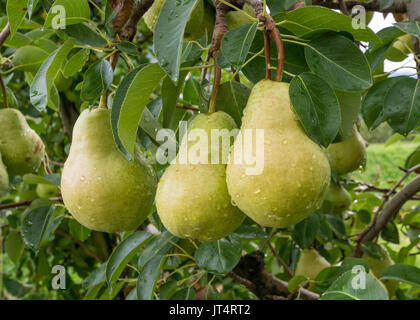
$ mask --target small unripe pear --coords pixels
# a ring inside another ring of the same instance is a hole
[[[382,250],[385,255],[380,259],[376,259],[372,257],[365,255],[363,257],[368,263],[373,274],[379,279],[382,275],[385,269],[390,266],[394,264],[394,262],[390,256],[389,253],[385,247],[381,245]],[[389,279],[380,280],[385,286],[388,292],[390,299],[395,295],[395,291],[398,289],[399,283],[398,281]]]
[[[34,130],[30,128],[24,116],[19,110],[8,108],[0,110],[0,152],[9,175],[22,175],[35,172],[39,167],[44,156],[45,147],[41,139]]]
[[[301,253],[299,260],[298,260],[295,272],[295,276],[299,276],[298,275],[306,277],[312,280],[315,280],[316,276],[324,269],[331,266],[329,262],[323,257],[314,249],[304,249]]]
[[[5,166],[2,160],[1,153],[0,156],[0,196],[7,191],[9,183],[9,179],[7,171]]]
[[[349,193],[341,184],[331,181],[329,188],[321,209],[321,212],[328,213],[341,213],[349,209],[351,205],[352,201],[351,197]]]
[[[57,196],[60,192],[58,187],[56,185],[50,184],[38,184],[36,190],[37,195],[41,198],[49,198]]]
[[[352,134],[346,139],[340,142],[329,145],[327,149],[328,156],[331,167],[331,169],[340,174],[345,174],[357,170],[365,165],[367,156],[366,151],[366,143],[356,128],[354,128]]]

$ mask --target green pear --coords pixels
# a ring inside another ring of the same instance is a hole
[[[253,21],[245,14],[241,11],[233,10],[234,11],[229,11],[226,15],[226,20],[229,30],[241,26],[241,25],[253,23]],[[250,6],[247,2],[242,9],[242,10],[246,12],[249,16],[254,17],[255,17],[255,12],[251,5]]]
[[[197,3],[190,16],[185,28],[184,37],[185,41],[197,40],[204,36],[205,30],[203,20],[205,16],[204,13],[204,5],[203,0],[197,1]],[[148,28],[153,32],[157,22],[160,12],[166,0],[155,0],[153,4],[149,9],[143,16],[145,22]]]
[[[36,188],[36,192],[39,197],[42,198],[49,198],[53,197],[58,196],[60,192],[59,188],[55,185],[51,184],[38,184]]]
[[[342,213],[350,208],[352,201],[351,197],[349,193],[341,184],[331,181],[329,188],[321,209],[321,212],[328,213]]]
[[[93,230],[111,233],[136,229],[147,217],[152,206],[157,183],[155,173],[138,148],[135,152],[135,159],[130,161],[118,150],[113,137],[110,119],[110,110],[101,108],[90,110],[86,109],[81,114],[75,124],[73,131],[73,137],[69,155],[64,165],[61,183],[61,190],[65,206],[77,221],[86,227]]]
[[[307,217],[321,206],[330,182],[330,166],[325,152],[307,136],[292,108],[289,96],[289,84],[267,80],[261,80],[253,88],[243,115],[240,135],[245,136],[250,128],[254,139],[252,147],[258,148],[258,145],[263,145],[265,153],[256,155],[263,158],[264,167],[262,172],[249,172],[256,165],[249,165],[245,159],[247,155],[236,161],[234,160],[236,151],[242,148],[242,140],[247,143],[245,139],[236,139],[234,146],[231,151],[229,163],[227,167],[227,183],[229,192],[235,204],[247,215],[259,224],[263,226],[282,228],[296,224]],[[264,141],[255,142],[257,134],[256,129],[263,129]]]
[[[0,195],[1,195],[7,191],[9,183],[9,177],[5,166],[2,160],[2,157],[0,153]]]
[[[158,185],[156,200],[157,211],[162,222],[169,231],[180,238],[187,238],[203,242],[217,240],[228,235],[240,226],[245,217],[238,208],[232,205],[226,184],[226,164],[229,150],[222,151],[222,143],[218,146],[211,142],[211,129],[226,129],[222,134],[222,139],[230,139],[229,132],[236,128],[235,121],[227,114],[223,112],[218,112],[211,114],[199,114],[190,124],[188,130],[181,143],[180,150],[187,150],[190,155],[192,148],[200,147],[200,158],[202,155],[204,161],[194,161],[188,157],[185,162],[181,162],[180,152],[164,173]],[[204,132],[206,140],[204,145],[202,139],[195,143],[191,143],[190,132],[196,129],[200,129]],[[211,163],[212,154],[214,158],[217,152],[219,160],[216,164]]]
[[[365,141],[355,127],[354,127],[352,132],[348,138],[340,142],[334,143],[328,146],[327,150],[328,156],[330,163],[332,171],[333,170],[339,174],[345,174],[356,170],[364,166],[366,162],[367,153],[366,152],[366,143]]]
[[[295,272],[295,276],[303,276],[308,278],[315,281],[316,276],[324,269],[331,266],[329,262],[323,257],[314,249],[303,249],[297,263]]]
[[[403,60],[407,58],[408,54],[409,54],[414,51],[413,46],[412,40],[412,36],[410,34],[406,34],[396,39],[393,44],[388,50],[387,53],[386,58],[391,61],[398,62]]]
[[[18,188],[17,195],[17,202],[31,201],[36,199],[38,196],[36,192],[35,186],[22,183]]]
[[[363,257],[368,263],[371,270],[375,277],[379,279],[382,275],[385,269],[390,266],[394,264],[394,262],[390,256],[389,253],[385,247],[381,245],[382,250],[384,255],[381,259],[376,259],[372,257],[366,255]],[[385,286],[388,292],[389,297],[392,298],[395,294],[395,293],[399,286],[399,282],[395,280],[386,279],[384,280],[380,280]]]
[[[6,165],[9,175],[22,175],[35,172],[39,168],[44,156],[45,147],[41,139],[34,130],[30,128],[24,116],[19,110],[8,108],[0,110],[0,152],[2,155],[4,164]]]

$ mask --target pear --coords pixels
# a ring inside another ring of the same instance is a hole
[[[36,192],[39,197],[42,198],[49,198],[57,196],[60,192],[58,187],[56,185],[50,184],[38,184],[36,188]]]
[[[382,275],[385,269],[390,266],[394,264],[394,262],[390,256],[389,253],[385,247],[381,245],[382,250],[385,255],[380,259],[376,259],[372,257],[365,255],[363,258],[367,261],[372,272],[375,277],[379,279]],[[392,298],[395,294],[395,293],[399,286],[399,282],[395,280],[386,279],[384,280],[380,280],[385,286],[388,292],[389,297]]]
[[[205,30],[203,22],[205,8],[203,0],[199,0],[196,5],[191,14],[185,28],[184,37],[185,41],[197,40],[201,38],[205,34]],[[143,16],[145,22],[148,28],[153,32],[157,22],[160,12],[166,0],[155,0],[153,4],[149,9]]]
[[[78,222],[90,229],[109,233],[132,230],[136,229],[147,217],[153,203],[157,182],[155,174],[152,168],[138,149],[135,150],[135,159],[131,161],[127,160],[122,153],[118,150],[113,138],[110,119],[110,110],[101,108],[83,111],[76,122],[73,131],[73,137],[69,155],[62,172],[61,188],[64,204],[68,210]]]
[[[410,34],[406,34],[396,39],[391,47],[388,49],[387,53],[386,58],[391,61],[398,62],[403,60],[407,58],[408,54],[409,54],[414,51],[413,46],[412,37]]]
[[[0,156],[0,195],[1,195],[7,191],[9,183],[9,177],[5,166],[2,160],[1,153]]]
[[[18,189],[17,196],[17,202],[31,201],[36,199],[38,196],[36,192],[35,186],[30,185],[22,183],[21,183],[19,187],[16,189]]]
[[[301,253],[299,260],[298,260],[295,272],[295,276],[303,276],[308,278],[315,281],[316,276],[324,269],[331,266],[329,262],[323,257],[314,249],[304,249]]]
[[[331,167],[331,169],[340,174],[345,174],[357,170],[365,165],[367,156],[366,151],[366,143],[360,134],[355,127],[354,127],[352,132],[348,138],[340,142],[331,144],[327,149],[327,151]]]
[[[203,141],[192,143],[190,137],[191,130],[200,129],[204,130],[205,136],[209,142],[205,147],[199,148],[206,154],[200,154],[208,164],[190,159],[181,162],[180,152],[166,170],[158,184],[156,199],[156,205],[159,216],[166,228],[177,237],[195,240],[202,242],[218,240],[228,235],[240,226],[245,217],[241,211],[231,203],[231,198],[228,192],[226,182],[226,164],[229,151],[227,149],[223,157],[222,142],[217,150],[215,144],[211,142],[211,129],[228,129],[221,134],[226,139],[230,139],[228,131],[236,128],[235,120],[227,114],[219,111],[212,114],[200,114],[191,121],[188,130],[181,143],[180,150],[187,150],[189,155],[193,147],[202,146]],[[219,161],[215,164],[211,163],[211,158],[214,153],[219,153]]]
[[[0,110],[0,152],[2,155],[4,164],[6,165],[9,176],[18,175],[22,175],[35,172],[39,167],[44,156],[45,147],[41,139],[34,130],[30,128],[24,116],[19,110],[8,108]]]
[[[229,30],[241,26],[241,25],[253,23],[253,21],[245,14],[241,11],[233,10],[234,11],[229,11],[226,15],[226,20]],[[249,16],[254,17],[255,17],[255,12],[252,7],[252,6],[247,3],[246,3],[243,8],[242,10],[246,12]]]
[[[351,197],[349,193],[341,184],[331,181],[329,188],[321,209],[321,212],[328,213],[342,213],[350,208],[352,201]]]
[[[253,141],[254,146],[263,144],[264,148],[263,160],[264,166],[262,173],[256,174],[249,174],[253,166],[246,163],[246,154],[239,160],[235,160],[236,149],[241,149],[243,139],[236,139],[234,146],[231,151],[229,163],[227,167],[227,183],[229,192],[235,204],[247,215],[262,226],[282,228],[296,224],[307,217],[321,206],[330,182],[330,166],[326,155],[322,149],[307,136],[292,109],[289,97],[289,84],[265,80],[261,80],[253,88],[242,118],[241,136],[246,136],[246,129],[251,129],[252,135],[257,136],[256,129],[262,129],[264,133],[264,141]]]

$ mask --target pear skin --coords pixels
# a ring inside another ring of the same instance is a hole
[[[348,191],[340,184],[334,183],[336,182],[331,181],[328,191],[322,206],[321,211],[327,213],[342,213],[350,208],[352,201],[351,197]]]
[[[333,170],[339,174],[345,174],[356,170],[364,166],[366,162],[367,155],[366,150],[366,143],[356,128],[354,128],[352,134],[346,139],[340,142],[329,145],[327,149],[328,156],[330,163],[332,171]]]
[[[153,203],[157,182],[155,173],[138,148],[135,152],[135,159],[131,161],[127,160],[117,148],[112,135],[109,109],[102,109],[87,110],[83,111],[76,122],[73,132],[73,140],[68,158],[65,163],[62,175],[61,188],[64,204],[68,210],[78,222],[90,229],[109,233],[134,230],[147,218]]]
[[[1,195],[7,191],[9,183],[9,177],[5,166],[2,160],[1,153],[0,156],[0,195]]]
[[[298,260],[295,272],[295,276],[303,276],[308,278],[315,281],[316,276],[324,269],[331,266],[329,262],[323,257],[314,249],[304,249],[301,253],[299,260]]]
[[[3,161],[10,176],[18,175],[22,175],[35,172],[40,166],[44,156],[45,146],[41,139],[34,130],[30,128],[24,116],[19,110],[8,108],[0,110],[0,152],[2,155]]]
[[[254,175],[247,174],[247,169],[253,167],[244,161],[240,162],[234,160],[234,152],[236,148],[240,148],[242,141],[237,138],[230,154],[230,161],[227,167],[227,183],[229,192],[235,204],[248,216],[262,226],[282,228],[296,224],[307,217],[321,206],[330,182],[330,168],[328,160],[323,150],[307,136],[292,109],[289,97],[289,84],[266,80],[262,80],[255,85],[249,98],[242,120],[241,134],[247,129],[252,129],[252,135],[256,136],[255,129],[264,129],[264,135],[264,147],[264,168],[262,173]]]
[[[221,149],[216,149],[211,147],[212,143],[207,143],[203,156],[209,160],[207,164],[193,162],[188,158],[185,163],[180,163],[180,154],[166,170],[158,184],[156,199],[156,205],[159,216],[165,227],[172,233],[181,238],[188,238],[202,242],[218,240],[228,235],[240,226],[245,217],[240,210],[232,205],[226,184],[226,163],[229,151],[228,144],[225,158]],[[187,134],[183,139],[180,149],[189,150],[201,141],[194,143],[188,140],[188,133],[195,129],[203,129],[209,142],[211,138],[210,129],[224,129],[231,130],[237,128],[234,120],[227,114],[223,112],[217,112],[212,114],[200,114],[190,123]],[[210,162],[212,153],[219,153],[218,157],[223,160],[216,164]]]
[[[394,264],[394,262],[390,256],[388,251],[385,247],[381,245],[384,256],[382,259],[376,259],[372,257],[365,255],[363,257],[368,263],[371,270],[375,277],[379,279],[386,268]],[[399,286],[399,282],[395,280],[386,279],[384,280],[380,280],[385,286],[388,292],[390,299],[395,295],[395,293]]]
[[[53,197],[58,196],[60,192],[58,187],[56,185],[50,184],[38,184],[36,188],[36,192],[39,197],[42,198],[49,198]]]

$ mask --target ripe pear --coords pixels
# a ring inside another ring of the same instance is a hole
[[[164,173],[158,185],[156,200],[157,211],[162,222],[169,231],[180,238],[187,238],[201,242],[218,240],[228,235],[240,226],[245,217],[241,211],[231,203],[231,198],[226,187],[226,164],[229,150],[222,150],[223,142],[218,147],[212,142],[211,129],[227,129],[222,135],[223,139],[230,139],[229,132],[237,127],[232,117],[221,111],[210,114],[199,114],[190,124],[188,130],[181,143],[180,150],[187,150],[190,156],[192,148],[200,147],[200,154],[204,161],[198,161],[189,157],[182,163],[180,152]],[[194,129],[202,129],[206,142],[202,139],[195,143],[189,138]],[[211,161],[211,156],[218,152],[219,160],[215,165]],[[203,163],[205,160],[209,164]]]
[[[385,247],[381,245],[382,250],[385,256],[380,259],[376,259],[372,257],[365,255],[363,258],[367,261],[372,272],[376,278],[380,279],[385,269],[390,266],[394,264],[394,262],[390,256],[389,253]],[[384,280],[380,280],[385,286],[388,292],[390,298],[392,298],[399,286],[399,282],[395,280],[386,279]]]
[[[330,213],[342,213],[350,208],[352,201],[351,197],[349,193],[341,184],[331,181],[329,188],[321,209],[321,212]]]
[[[30,128],[24,116],[19,110],[8,108],[0,110],[0,152],[2,155],[4,164],[6,165],[9,175],[22,175],[35,172],[39,167],[44,156],[45,147],[41,139],[34,130]]]
[[[348,138],[340,142],[332,144],[328,146],[327,151],[331,167],[331,169],[340,174],[345,174],[357,170],[365,165],[367,156],[366,151],[366,143],[360,134],[354,126],[353,132],[352,132]]]
[[[307,217],[321,206],[330,182],[330,166],[325,152],[307,136],[292,108],[289,96],[289,84],[265,80],[261,80],[254,87],[249,98],[242,120],[241,135],[244,136],[247,129],[251,129],[252,136],[256,136],[256,129],[264,129],[264,141],[253,141],[253,148],[262,144],[264,148],[263,160],[264,166],[262,173],[251,175],[248,169],[256,166],[247,164],[245,160],[246,154],[239,160],[234,159],[236,150],[241,148],[242,140],[237,138],[230,154],[230,161],[227,167],[227,183],[229,192],[235,204],[247,215],[259,224],[263,226],[282,228],[296,224]]]
[[[5,166],[2,160],[1,153],[0,156],[0,195],[1,195],[7,191],[9,183],[9,177]]]
[[[67,209],[79,223],[93,230],[111,233],[136,229],[147,217],[152,205],[157,183],[155,173],[138,148],[135,152],[135,159],[130,161],[118,150],[113,138],[110,119],[110,110],[101,108],[91,110],[85,109],[79,117],[74,126],[72,143],[68,159],[66,160],[62,174],[61,189],[64,203]]]
[[[295,272],[295,276],[303,276],[308,278],[315,281],[316,276],[324,269],[331,266],[329,262],[323,257],[314,249],[304,249],[301,253],[299,260],[298,260]]]
[[[226,20],[229,30],[241,26],[241,25],[253,23],[253,21],[245,14],[241,11],[233,10],[234,11],[229,11],[226,15]],[[255,12],[252,7],[252,6],[247,3],[246,3],[243,8],[242,10],[246,12],[249,16],[254,17],[255,17]]]
[[[36,188],[36,192],[39,197],[42,198],[49,198],[57,196],[60,192],[59,188],[55,185],[51,184],[38,184]]]
[[[203,0],[199,0],[192,12],[185,28],[184,37],[185,41],[197,40],[201,38],[204,34],[205,30],[203,22],[204,16],[204,4]],[[148,28],[153,32],[159,16],[161,10],[166,0],[155,0],[153,4],[149,9],[143,16],[145,22]]]

